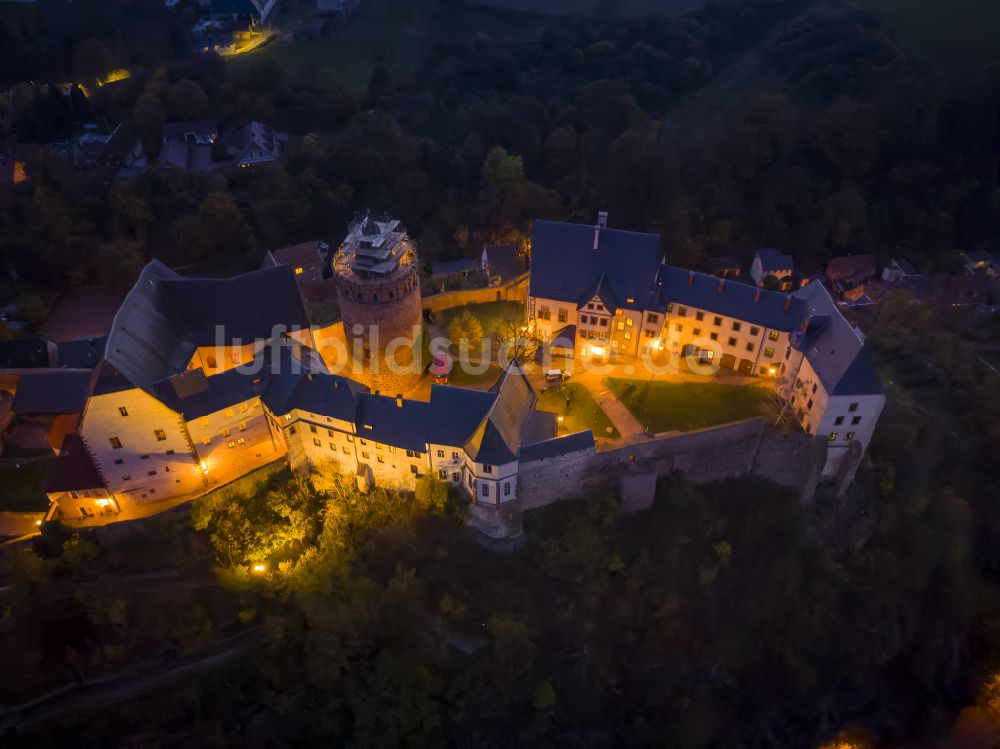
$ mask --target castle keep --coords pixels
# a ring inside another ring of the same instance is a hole
[[[422,320],[420,283],[415,246],[398,220],[369,214],[358,218],[350,225],[348,234],[333,259],[333,271],[337,280],[337,295],[349,350],[352,378],[379,392],[390,394],[407,393],[417,386],[422,375],[418,338]]]

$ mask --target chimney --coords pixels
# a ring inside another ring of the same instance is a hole
[[[599,243],[600,229],[599,225],[594,227],[593,246],[593,250],[598,250]]]
[[[725,281],[724,279],[720,279],[719,284],[718,282],[717,292],[721,294],[724,291],[725,287]]]
[[[755,303],[759,302],[761,297],[761,291],[758,287],[755,291],[754,300]]]
[[[688,279],[687,280],[687,284],[689,287],[693,286],[694,280],[694,273],[693,271],[689,271]]]
[[[600,211],[598,214],[598,219],[597,226],[602,229],[607,228],[608,211]]]
[[[784,310],[787,310],[786,311],[790,308],[791,302],[791,295],[786,295],[786,298],[784,304]]]

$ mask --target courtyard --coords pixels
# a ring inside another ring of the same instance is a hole
[[[641,380],[614,378],[606,378],[602,382],[648,432],[654,434],[671,431],[689,431],[774,413],[776,409],[775,396],[768,383],[722,384],[708,379],[704,382],[692,381]]]

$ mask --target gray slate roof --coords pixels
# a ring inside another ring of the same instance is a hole
[[[811,283],[792,294],[806,305],[808,323],[805,329],[792,337],[792,344],[803,352],[828,393],[835,395],[876,395],[884,392],[880,381],[863,343],[851,325],[840,313],[825,287],[819,283]]]
[[[106,359],[136,386],[150,391],[154,383],[185,370],[195,350],[200,346],[210,346],[216,343],[216,327],[221,325],[226,343],[239,339],[244,343],[271,338],[274,324],[308,327],[308,319],[291,267],[283,266],[263,269],[227,279],[189,279],[181,276],[155,259],[145,267],[117,313],[107,344]]]
[[[808,304],[804,301],[786,293],[766,290],[747,284],[670,266],[664,266],[661,272],[661,293],[664,303],[694,307],[710,312],[732,317],[765,327],[787,332],[798,330],[807,316]]]
[[[516,461],[520,451],[523,431],[538,399],[517,362],[512,362],[502,376],[495,399],[489,411],[466,442],[464,448],[469,457],[477,462],[497,465]]]
[[[657,305],[654,279],[663,256],[659,235],[604,228],[598,232],[598,250],[593,249],[595,226],[542,220],[536,220],[532,236],[530,293],[534,296],[579,304],[583,295],[596,288],[602,274],[618,306],[634,310],[656,309]]]
[[[15,414],[62,414],[83,413],[89,393],[92,373],[88,371],[51,371],[37,374],[24,374],[19,378],[11,409]]]
[[[555,438],[525,446],[521,451],[521,462],[527,462],[548,458],[588,449],[593,449],[595,445],[594,439],[591,429]]]
[[[765,272],[790,269],[794,267],[794,262],[791,256],[773,248],[761,248],[756,253],[760,260],[762,268]]]

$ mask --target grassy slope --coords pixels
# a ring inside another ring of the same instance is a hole
[[[648,424],[654,433],[676,430],[683,431],[708,427],[761,415],[763,407],[769,402],[770,392],[762,387],[693,382],[648,382],[610,378],[606,382],[608,386],[636,418],[643,424]]]

